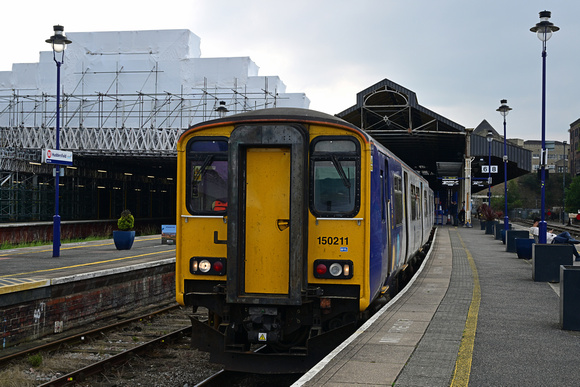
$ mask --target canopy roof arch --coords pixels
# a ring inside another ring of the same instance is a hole
[[[440,178],[447,176],[460,176],[464,159],[466,142],[465,138],[467,133],[464,127],[418,104],[417,98],[415,93],[387,79],[385,79],[356,94],[357,104],[337,114],[337,116],[361,128],[428,179],[432,187],[440,186]]]

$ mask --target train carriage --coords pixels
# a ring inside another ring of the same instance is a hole
[[[433,223],[433,195],[425,180],[361,130],[336,117],[305,109],[275,108],[240,114],[196,125],[182,135],[178,144],[176,298],[181,305],[208,308],[206,320],[193,319],[192,343],[197,347],[210,352],[212,361],[224,364],[228,369],[270,373],[304,372],[324,356],[337,340],[348,336],[356,325],[398,288],[401,277],[421,258],[421,249],[428,241]]]

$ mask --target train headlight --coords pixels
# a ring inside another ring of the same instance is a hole
[[[341,275],[343,271],[342,268],[341,264],[337,263],[333,263],[330,267],[329,271],[332,276],[336,277]]]
[[[353,265],[352,261],[348,260],[315,260],[313,269],[314,269],[314,278],[335,279],[348,279],[352,278],[353,274]]]
[[[202,273],[206,273],[210,270],[212,265],[211,264],[208,260],[203,260],[199,262],[199,269]]]
[[[226,275],[226,258],[204,257],[194,257],[190,259],[190,270],[191,274],[202,275],[211,275],[222,276]]]

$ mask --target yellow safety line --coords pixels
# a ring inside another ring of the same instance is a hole
[[[86,247],[98,247],[110,245],[114,245],[114,242],[107,242],[109,243],[95,244],[89,244],[91,245],[84,244],[76,246],[66,247],[61,246],[61,250],[68,250]],[[48,252],[53,250],[52,247],[49,249],[34,251],[28,251],[16,252],[12,251],[6,254],[0,254],[0,258],[1,257],[26,254],[37,253]],[[135,242],[147,241],[159,238],[157,237],[154,238],[140,239],[139,240],[135,239]]]
[[[472,299],[469,310],[462,339],[459,350],[453,377],[451,384],[452,387],[468,387],[470,375],[473,355],[474,343],[481,297],[481,293],[477,269],[475,263],[471,254],[465,245],[461,237],[458,232],[459,239],[466,252],[469,263],[472,271],[473,279],[473,292]]]
[[[163,253],[173,251],[173,249],[169,250],[166,250],[143,254],[127,257],[120,258],[109,260],[82,264],[64,267],[54,268],[22,273],[11,274],[9,275],[0,276],[0,278],[6,278],[15,276],[46,272],[54,271],[72,268],[87,266],[118,261],[146,256]]]
[[[0,285],[0,294],[14,293],[15,292],[38,288],[44,286],[50,285],[50,280],[47,279],[43,280],[37,280],[20,283],[12,284]]]

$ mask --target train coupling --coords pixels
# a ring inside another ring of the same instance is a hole
[[[247,332],[248,341],[254,344],[277,343],[281,338],[281,323],[279,319],[277,308],[271,307],[250,307],[248,315],[244,321],[244,326]]]

